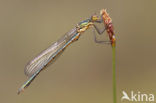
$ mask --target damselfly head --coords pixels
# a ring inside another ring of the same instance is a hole
[[[99,17],[95,14],[91,16],[91,19],[93,22],[99,20]]]

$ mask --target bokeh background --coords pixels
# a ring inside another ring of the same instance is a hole
[[[135,92],[139,91],[142,93],[151,93],[156,95],[156,48],[155,44],[156,38],[156,12],[156,0],[87,0],[23,0],[0,0],[0,102],[3,103],[57,103],[112,103],[112,50],[110,45],[102,45],[94,43],[92,29],[90,29],[81,36],[79,40],[68,47],[55,63],[49,66],[46,70],[42,71],[39,75],[24,93],[17,95],[17,90],[27,79],[23,71],[26,63],[34,57],[40,52],[50,45],[75,26],[79,22],[89,17],[103,8],[106,8],[112,18],[117,38],[116,59],[117,87],[117,95],[118,103],[128,103],[127,101],[121,102],[122,90],[129,92],[133,90]],[[109,36],[98,36],[100,40],[107,39]]]

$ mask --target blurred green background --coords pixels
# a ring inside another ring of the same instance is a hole
[[[117,38],[116,62],[117,84],[117,95],[118,103],[130,103],[128,102],[121,102],[122,91],[130,92],[132,90],[136,92],[139,91],[142,93],[152,93],[156,95],[156,54],[156,27],[155,29],[156,21],[156,0],[97,0],[93,1],[89,0],[55,0],[0,0],[0,83],[0,102],[3,103],[74,103],[112,103],[112,50],[110,45],[102,45],[94,43],[92,29],[90,29],[81,36],[79,40],[68,47],[60,58],[55,63],[39,74],[39,75],[29,87],[21,95],[17,95],[17,90],[27,79],[23,71],[26,63],[34,57],[40,52],[50,45],[75,26],[79,22],[89,17],[103,8],[106,8],[113,21]],[[102,40],[109,36],[99,36],[98,38]]]

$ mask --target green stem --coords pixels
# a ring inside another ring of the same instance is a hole
[[[112,61],[113,61],[112,65],[113,71],[112,70],[113,74],[113,103],[117,103],[116,90],[116,75],[115,62],[115,46],[112,46]]]

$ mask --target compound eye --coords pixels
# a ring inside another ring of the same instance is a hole
[[[97,21],[98,20],[98,16],[97,15],[93,15],[92,17],[92,21]]]

